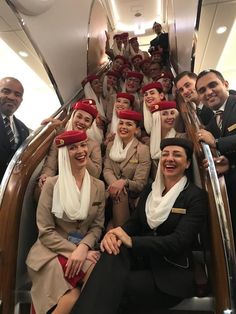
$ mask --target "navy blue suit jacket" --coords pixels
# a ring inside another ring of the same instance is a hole
[[[195,295],[195,283],[191,260],[193,243],[195,243],[197,235],[200,232],[205,221],[208,205],[205,192],[197,187],[193,183],[188,182],[184,190],[180,193],[175,202],[173,208],[180,208],[186,210],[186,214],[171,212],[166,221],[155,230],[150,229],[146,219],[145,206],[147,197],[151,190],[151,187],[147,188],[142,194],[135,214],[122,227],[132,238],[132,253],[138,256],[146,257],[150,264],[155,282],[158,288],[162,291],[168,294],[179,297],[186,297]]]
[[[226,155],[230,162],[236,164],[236,97],[234,96],[229,96],[226,103],[225,108],[222,119],[222,130],[219,129],[216,122],[215,117],[214,117],[210,120],[208,125],[206,127],[207,130],[211,132],[216,139],[218,139],[218,149],[222,155]]]
[[[152,40],[150,41],[150,45],[151,47],[155,47],[155,48],[159,46],[163,48],[165,52],[167,49],[168,51],[169,45],[168,33],[161,33],[160,35],[156,37]]]
[[[15,116],[13,117],[15,125],[19,134],[19,142],[15,148],[13,149],[11,148],[9,140],[5,129],[5,125],[2,117],[0,113],[0,183],[1,181],[9,162],[10,162],[11,159],[15,152],[22,143],[28,136],[29,134],[29,130],[24,123],[19,120]]]

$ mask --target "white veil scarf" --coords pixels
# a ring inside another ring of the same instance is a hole
[[[161,152],[160,148],[161,136],[161,115],[160,111],[157,111],[152,114],[152,116],[153,122],[151,131],[150,140],[150,148],[151,158],[155,160],[158,159],[160,159]],[[172,138],[176,136],[176,132],[174,128],[171,128],[170,130],[165,137],[166,138]]]
[[[163,176],[161,172],[161,167],[159,162],[157,173],[155,180],[152,185],[152,190],[148,196],[146,201],[145,210],[148,224],[151,229],[154,229],[161,225],[168,217],[178,196],[183,190],[187,182],[187,177],[185,176],[182,177],[163,197],[162,194],[165,188]]]
[[[116,135],[118,126],[119,122],[119,119],[117,115],[117,113],[114,105],[113,110],[113,112],[112,117],[110,131],[111,133],[115,133]]]
[[[107,97],[108,93],[107,77],[107,75],[105,75],[103,81],[103,93],[104,97]]]
[[[143,103],[143,110],[144,122],[144,126],[146,131],[148,135],[151,133],[153,121],[152,114],[149,109],[148,109],[146,104],[144,100]]]
[[[84,87],[85,98],[89,99],[93,99],[96,103],[96,106],[98,111],[101,116],[105,118],[105,114],[102,102],[98,99],[96,95],[91,86],[90,82],[87,82]],[[104,138],[103,131],[97,127],[96,120],[95,118],[94,120],[91,127],[88,129],[86,133],[87,133],[88,137],[95,141],[96,141],[100,144],[102,143]]]
[[[89,209],[91,189],[91,184],[90,175],[86,169],[82,184],[80,191],[76,184],[76,180],[72,174],[68,151],[66,147],[61,147],[58,152],[58,156],[59,172],[58,179],[54,187],[53,194],[52,209],[52,213],[58,218],[63,218],[64,214],[71,220],[83,220],[87,218]]]
[[[113,53],[115,57],[118,55],[122,55],[123,57],[124,53],[124,48],[122,43],[121,51],[119,48],[118,48],[116,40],[114,40],[112,47]]]
[[[65,129],[67,130],[65,131],[69,131],[73,130],[73,123],[72,123],[74,115],[75,115],[76,111],[75,109],[72,113],[72,114],[66,125]]]
[[[121,162],[125,160],[127,155],[127,153],[129,149],[132,144],[134,139],[133,139],[127,144],[125,148],[123,148],[123,143],[119,136],[117,135],[116,135],[112,146],[109,155],[110,159],[116,162]]]

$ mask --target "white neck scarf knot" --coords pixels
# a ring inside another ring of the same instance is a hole
[[[156,178],[152,185],[152,190],[148,196],[145,207],[145,210],[147,218],[147,222],[151,229],[155,229],[160,225],[167,219],[176,200],[179,195],[183,190],[187,182],[187,177],[185,176],[182,177],[164,196],[162,196],[163,190],[164,192],[165,187],[163,183],[163,176],[160,170],[160,164],[159,164],[157,173]]]
[[[82,184],[80,191],[76,185],[76,181],[71,171],[71,167],[67,147],[63,147],[59,149],[58,154],[59,174],[58,179],[54,187],[53,193],[52,212],[57,218],[63,218],[64,213],[70,220],[83,220],[87,218],[89,208],[91,189],[91,182],[90,175],[86,169]]]

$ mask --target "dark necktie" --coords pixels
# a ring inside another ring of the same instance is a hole
[[[216,122],[220,130],[222,129],[222,125],[223,113],[225,111],[221,110],[218,110],[215,112]]]
[[[196,107],[196,112],[198,117],[201,115],[202,109],[201,109],[198,107]]]
[[[10,120],[9,117],[5,117],[4,119],[5,127],[8,138],[10,142],[11,147],[13,147],[15,143],[14,133],[13,132],[10,124]]]

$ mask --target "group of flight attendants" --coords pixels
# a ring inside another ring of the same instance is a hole
[[[190,182],[188,173],[191,165],[193,146],[184,133],[177,132],[178,112],[172,89],[172,75],[163,68],[160,50],[156,56],[153,52],[150,60],[133,45],[131,59],[125,45],[120,45],[116,36],[116,44],[111,51],[113,55],[113,62],[110,70],[102,77],[90,75],[82,81],[85,97],[74,104],[72,114],[65,127],[61,128],[51,146],[41,172],[37,195],[40,194],[37,211],[38,239],[31,249],[26,261],[32,282],[32,312],[39,314],[51,313],[56,314],[91,314],[100,313],[104,314],[127,313],[131,310],[170,308],[185,298],[195,296],[195,286],[191,248],[206,220],[208,203],[205,192]],[[192,104],[192,108],[200,119],[199,107],[208,111],[210,123],[216,118],[212,110],[218,110],[222,89],[225,97],[225,111],[227,106],[227,85],[215,70],[198,76],[187,72],[175,78],[175,86],[184,99]],[[232,147],[228,140],[224,147],[221,138],[217,141],[212,139],[206,130],[200,129],[199,140],[205,140],[211,147],[211,140],[225,156],[218,163],[223,173],[233,159],[229,152]],[[205,94],[212,88],[210,101]],[[192,76],[197,84],[191,85]],[[138,39],[131,39],[130,45]],[[123,35],[128,43],[127,34]]]

